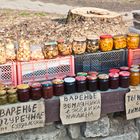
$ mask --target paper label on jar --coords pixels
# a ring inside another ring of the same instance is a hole
[[[136,118],[139,118],[140,116],[140,90],[134,90],[130,91],[130,92],[126,94],[125,99],[126,114],[127,121],[128,120]]]
[[[63,124],[73,124],[75,123],[86,122],[98,120],[100,118],[101,110],[101,94],[98,92],[93,93],[89,92],[87,93],[82,93],[67,95],[63,95],[65,96],[60,97],[60,117]]]
[[[23,130],[35,128],[42,127],[44,127],[45,123],[45,111],[44,100],[40,100],[38,101],[32,101],[24,103],[19,103],[7,105],[1,105],[0,108],[0,134],[5,133],[6,133]]]

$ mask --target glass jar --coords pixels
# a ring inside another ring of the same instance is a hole
[[[2,64],[6,63],[6,51],[4,46],[4,42],[3,44],[2,40],[0,40],[0,64]]]
[[[76,82],[75,78],[71,77],[68,77],[64,79],[65,87],[65,93],[68,94],[75,93],[76,91]]]
[[[114,36],[113,39],[114,45],[114,49],[122,49],[126,48],[127,44],[126,43],[126,37],[122,35],[116,35],[118,36]]]
[[[21,102],[26,102],[30,100],[30,88],[28,84],[21,84],[17,86],[18,100]]]
[[[72,44],[69,42],[62,39],[59,39],[57,42],[58,49],[61,55],[64,56],[71,55],[72,53]]]
[[[95,71],[92,71],[88,72],[88,75],[91,76],[94,75],[92,76],[96,75],[96,77],[99,73]]]
[[[7,100],[7,95],[5,90],[0,90],[0,105],[3,105],[9,102]]]
[[[31,54],[30,49],[30,44],[29,40],[21,39],[19,42],[19,47],[17,53],[17,60],[22,62],[23,61],[30,61]]]
[[[120,71],[129,71],[129,67],[125,66],[121,67],[120,66]]]
[[[99,82],[99,90],[102,91],[107,91],[109,88],[109,75],[105,74],[100,74],[99,76],[98,74]]]
[[[86,76],[89,75],[85,72],[79,72],[78,71],[77,76]]]
[[[44,45],[43,52],[46,59],[50,59],[55,58],[58,56],[59,52],[58,53],[57,43],[55,42],[48,42],[50,43],[45,43]]]
[[[97,90],[98,88],[97,76],[96,75],[92,76],[94,75],[90,76],[87,76],[87,84],[88,90],[92,92]]]
[[[30,86],[31,96],[32,101],[33,100],[37,100],[41,99],[42,95],[42,88],[40,83],[32,83]]]
[[[77,76],[76,79],[77,92],[83,92],[87,90],[87,84],[86,77],[84,76]]]
[[[45,81],[47,82],[43,82],[42,85],[42,89],[43,95],[42,95],[44,99],[49,99],[53,97],[53,85],[51,81]]]
[[[119,73],[121,71],[118,69],[113,69],[115,68],[111,69],[110,68],[109,73]]]
[[[139,69],[137,68],[131,68],[130,71],[131,72],[130,75],[130,85],[133,86],[138,86],[140,82],[140,76]]]
[[[99,41],[98,37],[92,36],[88,36],[87,39],[87,52],[92,53],[97,52],[99,50],[99,46],[98,39]]]
[[[129,33],[127,36],[127,48],[130,49],[135,49],[139,47],[139,43],[140,39],[139,38],[139,34],[133,33]]]
[[[54,90],[54,95],[56,96],[60,96],[64,94],[64,81],[60,79],[56,79],[52,81]]]
[[[85,53],[86,49],[86,38],[84,37],[79,37],[81,38],[77,37],[75,39],[74,37],[72,49],[73,49],[74,54],[81,54]]]
[[[17,103],[18,102],[17,91],[16,89],[11,89],[7,91],[7,95],[8,103]]]
[[[113,39],[111,35],[102,35],[101,37],[100,35],[99,47],[100,45],[100,50],[104,52],[111,51],[113,48]]]
[[[110,89],[117,89],[119,86],[119,74],[117,73],[109,73],[109,79]]]
[[[129,87],[130,77],[130,72],[126,71],[122,71],[119,73],[120,79],[120,87],[124,88],[128,88]]]

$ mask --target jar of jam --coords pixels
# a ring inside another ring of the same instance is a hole
[[[3,105],[9,102],[7,100],[7,95],[5,90],[0,90],[0,105]]]
[[[100,45],[100,50],[104,52],[111,51],[113,48],[113,39],[111,35],[102,35],[101,37],[100,35],[99,47]]]
[[[21,84],[17,86],[17,88],[18,100],[21,102],[26,102],[30,100],[30,88],[28,84]]]
[[[119,73],[120,77],[120,87],[124,88],[128,88],[129,87],[130,77],[130,72],[126,71],[122,71]]]
[[[11,89],[7,91],[7,95],[8,103],[17,103],[18,102],[17,91],[16,89]]]
[[[74,53],[75,54],[81,54],[85,53],[86,49],[86,38],[84,37],[76,37],[75,39],[74,37],[73,44],[72,48]]]
[[[93,75],[94,77],[94,75],[98,76],[99,73],[95,71],[92,71],[88,72],[88,75],[91,76]]]
[[[122,49],[126,48],[127,44],[126,41],[126,37],[122,35],[117,35],[113,37],[114,47],[114,49]]]
[[[110,69],[109,72],[110,73],[119,73],[121,71],[118,69],[112,68],[114,69]]]
[[[98,88],[97,76],[95,75],[91,75],[93,76],[87,76],[87,86],[89,91],[96,91]]]
[[[84,76],[77,76],[76,79],[77,92],[83,92],[87,90],[87,84],[86,77]]]
[[[57,42],[58,49],[61,55],[64,56],[71,55],[72,53],[72,44],[69,42],[62,39],[59,39]]]
[[[119,86],[119,74],[117,73],[109,73],[109,79],[110,89],[117,89]]]
[[[85,72],[79,72],[78,71],[77,76],[86,76],[89,75]]]
[[[100,74],[99,76],[98,74],[99,82],[99,90],[102,91],[107,91],[109,88],[109,75],[105,74]]]
[[[60,96],[64,94],[64,81],[60,79],[56,79],[52,81],[54,90],[54,95],[56,96]]]
[[[49,99],[53,97],[53,85],[51,81],[45,81],[47,82],[43,82],[42,85],[42,95],[44,99]]]
[[[131,72],[130,75],[130,85],[133,86],[138,86],[140,82],[140,76],[139,69],[137,68],[131,68],[130,71]]]
[[[139,47],[139,40],[140,42],[139,34],[133,33],[129,33],[127,36],[127,45],[128,49],[135,49]]]
[[[68,77],[64,79],[65,87],[65,93],[68,94],[75,93],[76,91],[76,82],[75,78],[71,77]]]
[[[87,52],[92,53],[97,52],[99,49],[99,45],[98,40],[99,40],[97,36],[88,36],[87,39]]]
[[[42,96],[42,91],[41,84],[39,83],[32,83],[30,86],[31,91],[30,89],[31,93],[31,99],[34,100],[39,100]]]
[[[129,67],[125,66],[121,67],[120,66],[120,71],[129,71]]]

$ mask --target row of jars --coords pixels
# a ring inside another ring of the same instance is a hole
[[[86,51],[90,53],[96,52],[99,50],[104,51],[102,52],[110,51],[114,49],[122,49],[127,47],[129,49],[135,49],[139,47],[139,35],[134,33],[131,33],[126,36],[120,35],[114,36],[114,37],[110,35],[101,35],[99,40],[98,37],[92,36],[88,36],[87,38],[83,37],[75,37],[72,43],[62,39],[57,40],[57,42],[48,42],[43,45],[39,42],[35,45],[35,41],[30,41],[27,39],[20,39],[18,43],[17,47],[15,47],[15,42],[9,39],[6,40],[6,46],[1,39],[0,44],[0,64],[6,63],[7,60],[13,60],[17,59],[19,61],[28,61],[33,60],[50,59],[55,58],[59,55],[65,56],[67,55],[71,55],[72,53],[77,54],[82,54],[86,52]]]

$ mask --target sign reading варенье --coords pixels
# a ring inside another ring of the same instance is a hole
[[[67,95],[63,95],[65,96],[60,97],[60,117],[63,124],[72,124],[76,123],[92,121],[97,120],[100,118],[101,110],[101,94],[98,92],[93,93],[89,92],[87,93],[82,93]]]
[[[140,90],[132,90],[132,91],[126,94],[125,99],[126,114],[126,116],[127,120],[128,120],[140,117]]]
[[[24,103],[20,103],[4,105],[0,106],[0,134],[5,133],[17,131],[22,130],[30,129],[34,128],[43,127],[45,124],[45,108],[43,99],[38,101],[32,101]]]

